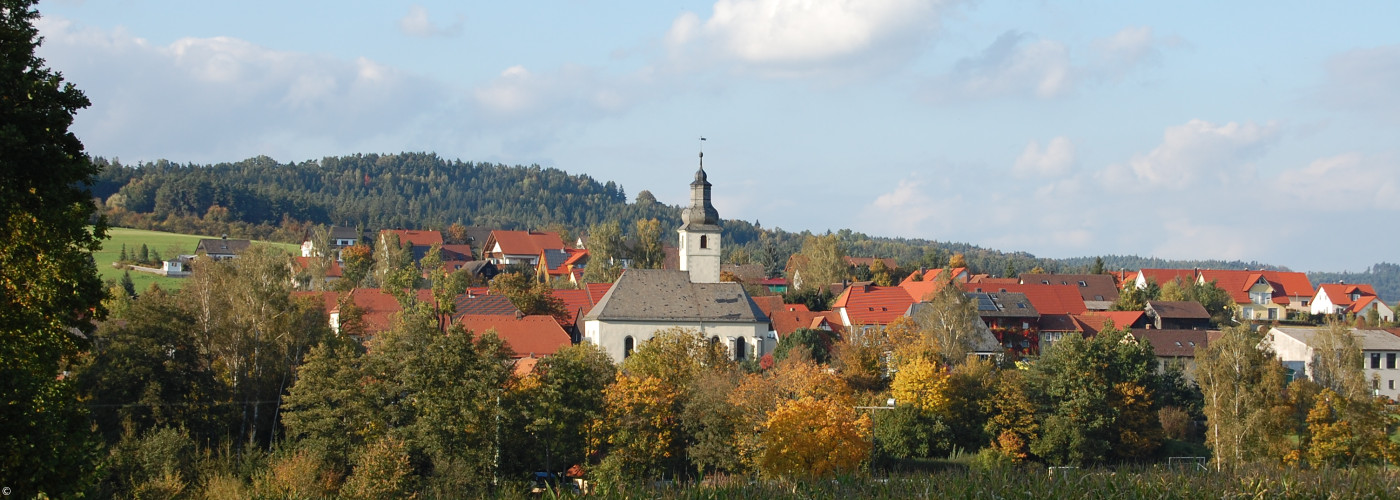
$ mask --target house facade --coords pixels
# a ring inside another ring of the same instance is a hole
[[[1384,321],[1395,321],[1395,315],[1394,308],[1384,303],[1369,284],[1351,284],[1340,283],[1320,285],[1312,301],[1310,310],[1311,314],[1339,315],[1353,314],[1357,317],[1365,317],[1372,310],[1376,311],[1380,319]]]
[[[1350,328],[1362,352],[1364,376],[1375,394],[1400,400],[1400,337],[1386,330]],[[1297,377],[1313,379],[1313,365],[1317,358],[1316,349],[1318,336],[1324,328],[1276,327],[1271,329],[1265,342],[1271,346],[1277,358]]]

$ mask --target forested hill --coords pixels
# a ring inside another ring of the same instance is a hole
[[[446,160],[428,152],[393,154],[357,154],[296,163],[280,163],[265,156],[212,165],[178,164],[163,160],[130,166],[99,158],[94,160],[104,167],[92,191],[114,225],[189,233],[299,241],[308,224],[337,224],[365,228],[441,229],[453,223],[507,229],[554,228],[580,234],[601,221],[616,221],[627,232],[635,220],[653,218],[670,228],[679,226],[680,207],[661,204],[645,190],[630,201],[620,184],[550,168]],[[966,244],[911,238],[873,237],[847,229],[837,232],[850,256],[897,258],[903,268],[942,267],[954,253],[962,253],[972,271],[997,275],[1040,268],[1053,272],[1085,272],[1093,267],[1095,258],[1045,259],[1023,252],[1004,252]],[[734,261],[763,263],[772,273],[780,272],[789,255],[798,251],[807,233],[765,229],[745,221],[725,219],[726,257]],[[1274,267],[1257,262],[1164,260],[1131,256],[1103,255],[1105,269],[1172,268],[1255,269]],[[1400,297],[1400,265],[1381,264],[1363,274],[1340,276],[1313,272],[1314,282],[1334,282],[1338,279],[1375,284],[1383,297]]]
[[[280,163],[263,156],[238,162],[209,165],[177,164],[162,160],[131,167],[98,158],[105,166],[93,191],[108,207],[146,215],[159,222],[171,218],[207,218],[270,225],[282,224],[284,215],[294,220],[376,228],[441,228],[453,222],[503,228],[539,227],[553,223],[580,229],[610,218],[656,218],[673,223],[678,221],[679,209],[652,202],[629,204],[623,188],[611,181],[601,183],[587,175],[573,175],[558,169],[444,160],[431,153],[361,154],[295,163]]]

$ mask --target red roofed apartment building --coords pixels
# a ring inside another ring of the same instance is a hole
[[[1310,312],[1314,314],[1335,314],[1339,315],[1352,314],[1363,318],[1369,310],[1375,309],[1383,321],[1394,321],[1395,315],[1393,308],[1382,302],[1370,284],[1324,284],[1319,286],[1315,296],[1312,301]]]

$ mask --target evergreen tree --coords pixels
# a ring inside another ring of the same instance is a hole
[[[149,250],[146,244],[143,243],[137,253],[137,262],[143,265],[149,262]]]
[[[128,261],[129,259],[127,252],[125,243],[123,243],[121,247],[119,258],[118,257],[118,262],[124,263]]]
[[[0,471],[5,471],[7,487],[26,496],[70,497],[83,487],[95,461],[95,449],[85,408],[79,403],[71,381],[58,378],[61,363],[81,353],[94,329],[92,320],[103,318],[102,282],[88,254],[99,249],[106,230],[105,220],[91,221],[95,211],[89,186],[100,169],[90,161],[77,137],[69,131],[75,112],[90,105],[88,99],[34,54],[40,40],[33,22],[39,17],[32,0],[4,0],[0,5],[0,152],[0,283],[0,423]],[[84,336],[72,335],[72,329],[83,332]]]
[[[122,290],[128,298],[136,298],[137,294],[134,283],[131,277],[129,269],[124,272],[120,282],[120,286]]]

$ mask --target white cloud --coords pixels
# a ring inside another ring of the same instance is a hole
[[[982,99],[1026,95],[1041,98],[1057,97],[1068,93],[1073,89],[1075,76],[1065,44],[1049,40],[1033,40],[1027,35],[1013,30],[1002,34],[978,55],[960,60],[949,73],[931,81],[930,94],[934,100]]]
[[[425,38],[440,37],[453,37],[461,34],[465,21],[464,16],[458,15],[452,23],[445,26],[439,26],[433,23],[426,8],[416,4],[411,6],[408,13],[398,21],[398,27],[402,33],[412,36]]]
[[[40,54],[90,97],[93,107],[79,112],[73,128],[93,155],[121,155],[129,160],[227,161],[262,154],[285,157],[313,150],[334,154],[384,147],[379,144],[397,144],[396,149],[406,146],[397,138],[415,136],[425,117],[443,112],[450,91],[437,84],[363,58],[351,61],[268,49],[240,39],[225,37],[179,39],[168,45],[157,45],[123,32],[82,29],[63,19],[44,17],[36,24],[45,39]]]
[[[1400,93],[1395,92],[1400,86],[1400,44],[1348,51],[1330,58],[1326,64],[1327,79],[1321,91],[1321,99],[1343,109],[1358,112],[1390,125],[1400,125]]]
[[[1153,28],[1146,26],[1126,27],[1111,36],[1096,40],[1091,44],[1097,58],[1092,72],[1102,78],[1119,79],[1141,66],[1159,64],[1163,59],[1163,47],[1178,47],[1185,44],[1181,38],[1174,36],[1160,37],[1155,34]]]
[[[1278,136],[1279,126],[1272,121],[1261,125],[1250,122],[1242,124],[1231,122],[1220,126],[1202,120],[1193,120],[1183,125],[1167,127],[1162,144],[1145,154],[1136,155],[1128,163],[1112,165],[1099,174],[1106,185],[1115,189],[1181,189],[1192,186],[1208,176],[1217,183],[1252,177],[1254,173],[1253,163]]]
[[[956,194],[944,195],[944,190],[915,178],[900,179],[892,191],[878,195],[866,208],[860,224],[877,234],[926,235],[933,233],[943,233],[959,222],[952,215],[959,212],[953,209],[961,203],[961,196]]]
[[[1357,153],[1347,153],[1313,161],[1305,167],[1281,172],[1274,181],[1274,189],[1292,207],[1331,213],[1377,210],[1400,210],[1400,187],[1397,183],[1397,174],[1400,170],[1400,162],[1392,156],[1368,156]]]
[[[1029,142],[1025,149],[1015,162],[1013,172],[1021,176],[1031,175],[1040,176],[1060,176],[1069,172],[1076,162],[1075,145],[1066,137],[1061,136],[1051,139],[1042,150],[1038,141],[1033,140]]]
[[[1161,58],[1161,47],[1178,45],[1181,41],[1174,37],[1156,37],[1150,27],[1130,27],[1104,39],[1095,40],[1090,44],[1097,58],[1089,61],[1077,61],[1069,46],[1059,41],[1040,38],[1013,30],[1004,32],[977,55],[959,60],[949,72],[930,81],[928,93],[934,101],[1011,97],[1056,98],[1073,94],[1079,86],[1092,81],[1117,80],[1144,65],[1158,63]]]
[[[864,67],[902,61],[918,48],[922,40],[938,28],[939,14],[948,2],[924,0],[718,0],[709,19],[703,21],[694,13],[686,12],[677,17],[665,38],[674,55],[681,60],[712,60],[735,63],[742,68],[773,76],[803,76],[840,68]]]

